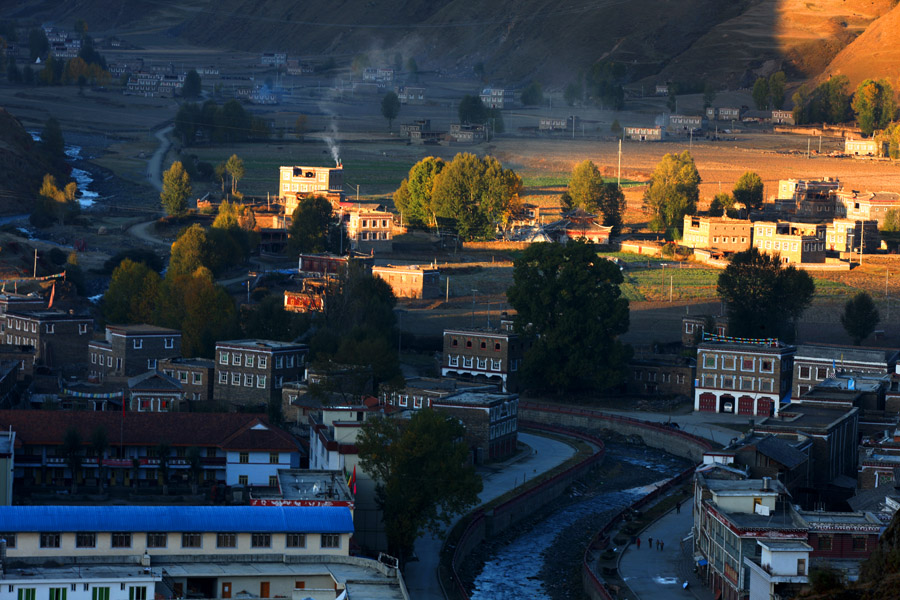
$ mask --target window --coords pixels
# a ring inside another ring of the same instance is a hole
[[[173,349],[174,347],[174,338],[165,338],[164,343],[165,350],[166,349]]]
[[[202,544],[202,537],[200,533],[196,532],[182,532],[182,548],[201,548]]]
[[[241,373],[235,372],[236,373],[232,373],[232,385],[240,386],[241,384]]]
[[[827,378],[827,368],[825,367],[818,367],[816,370],[816,379],[819,380],[823,380]]]
[[[221,352],[220,355],[220,364],[224,364],[227,365],[229,361],[229,353],[227,352]]]
[[[41,533],[40,538],[40,548],[60,548],[60,533],[55,532],[53,533]]]
[[[244,486],[248,485],[248,476],[246,475],[240,475],[239,478],[239,485],[244,485]]]
[[[741,371],[754,371],[754,365],[755,359],[747,357],[743,357],[741,364]]]
[[[799,378],[802,379],[807,379],[807,380],[811,378],[811,367],[807,366],[799,366]]]
[[[420,397],[414,397],[414,408],[417,409],[421,409],[422,407],[422,398]]]
[[[760,360],[760,371],[763,372],[770,373],[774,372],[774,361],[768,358],[764,358]]]
[[[79,334],[83,334],[87,333],[88,329],[88,325],[86,323],[84,324],[79,324]]]
[[[456,355],[457,356],[451,355],[448,360],[449,366],[454,367],[460,366],[459,365],[459,357],[460,356]]]
[[[275,376],[274,378],[274,382],[275,388],[279,389],[283,387],[283,376]]]
[[[466,342],[466,348],[472,348],[472,341],[471,339],[467,339]]]
[[[752,391],[753,387],[754,377],[740,377],[740,389],[746,391]]]
[[[717,361],[716,359],[716,355],[707,353],[704,355],[703,362],[704,368],[716,368]]]
[[[305,534],[299,533],[291,533],[286,535],[286,548],[306,548],[306,541]]]
[[[477,368],[480,369],[486,369],[487,367],[487,359],[485,358],[478,358],[477,361]]]
[[[266,386],[266,376],[264,375],[258,375],[257,378],[257,388],[265,388]]]
[[[704,374],[702,376],[702,387],[714,387],[716,383],[716,375]]]
[[[251,374],[245,374],[244,377],[244,386],[247,387],[252,387],[253,385],[253,377],[255,377]]]
[[[12,549],[16,548],[16,533],[0,533],[0,539],[5,539],[7,543],[7,548]]]
[[[129,586],[129,600],[147,600],[147,588],[144,586]]]
[[[485,340],[481,340],[480,345],[480,349],[486,349],[487,345]]]
[[[147,362],[147,369],[150,370],[155,370],[157,366],[157,359],[148,359]]]
[[[239,463],[242,464],[248,464],[249,462],[249,453],[247,452],[240,452],[239,455]]]
[[[721,387],[725,389],[734,389],[734,378],[731,376],[727,376],[723,375],[721,379]]]
[[[797,576],[806,576],[806,559],[797,559]]]
[[[818,549],[823,550],[830,551],[832,548],[832,544],[833,538],[829,535],[819,535],[818,540]]]
[[[92,600],[109,600],[110,592],[110,587],[94,587],[92,590]]]
[[[321,534],[320,548],[340,548],[340,534]]]
[[[854,536],[852,539],[852,549],[855,551],[865,551],[867,548],[867,538],[863,536]]]
[[[76,548],[96,548],[96,533],[92,532],[80,532],[76,534]]]
[[[248,354],[245,358],[245,366],[250,367],[250,368],[254,367],[255,357],[254,355],[250,354]]]
[[[728,370],[735,370],[736,366],[735,356],[722,356],[722,368]]]
[[[253,533],[251,536],[251,548],[269,548],[271,545],[271,534],[267,533]]]
[[[260,356],[258,362],[258,367],[262,369],[268,368],[267,367],[267,357],[263,356]]]
[[[201,385],[202,383],[202,373],[200,372],[192,372],[192,384],[197,385]]]
[[[148,548],[167,548],[167,534],[165,533],[152,532],[147,534],[146,544]]]
[[[451,338],[451,347],[457,347],[458,345],[458,339],[456,338]]]
[[[55,329],[55,328],[54,324],[46,324],[45,327],[45,333],[49,334],[53,334]],[[18,321],[17,324],[18,326]]]
[[[773,391],[773,380],[770,378],[759,378],[759,387],[760,391],[771,392]]]
[[[269,456],[269,463],[272,464],[278,464],[280,459],[280,454],[277,452],[271,452]]]
[[[113,532],[111,535],[111,548],[130,548],[132,543],[131,540],[131,533],[127,532]]]
[[[142,349],[142,344],[143,340],[141,338],[137,338],[133,340],[133,348],[136,349]]]
[[[276,488],[278,487],[278,479],[277,475],[270,475],[269,478],[269,487]]]
[[[18,588],[18,600],[35,600],[36,590],[35,588]]]
[[[463,360],[463,366],[466,368],[472,368],[473,364],[474,361],[472,357],[465,357],[464,355]]]
[[[237,353],[233,353],[232,356],[232,365],[239,366],[241,365],[241,354]]]
[[[59,587],[57,588],[49,588],[49,600],[66,600],[66,595],[67,589],[64,587]]]
[[[228,373],[226,372],[219,372],[218,381],[221,384],[227,384],[228,382]]]
[[[283,367],[283,356],[279,356],[275,357],[275,369],[282,369]]]
[[[501,369],[501,361],[498,359],[491,359],[491,370],[494,371],[500,371]]]
[[[112,367],[112,356],[108,356],[107,359],[107,367]]]
[[[217,533],[217,548],[236,548],[236,533]]]

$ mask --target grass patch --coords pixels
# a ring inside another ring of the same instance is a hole
[[[721,271],[712,269],[689,269],[667,268],[658,270],[646,270],[624,271],[625,284],[621,286],[624,296],[630,300],[668,301],[671,288],[671,300],[709,300],[717,297],[716,286]]]
[[[859,289],[841,282],[816,277],[813,275],[816,288],[816,298],[833,299],[848,299],[857,293]]]

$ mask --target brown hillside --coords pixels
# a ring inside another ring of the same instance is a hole
[[[831,75],[847,75],[854,89],[863,79],[887,77],[897,90],[898,83],[897,78],[900,73],[900,45],[897,38],[900,33],[900,4],[873,23],[854,41],[841,51],[824,70],[822,77],[826,78]]]

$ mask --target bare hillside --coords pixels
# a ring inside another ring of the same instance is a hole
[[[863,33],[839,53],[823,72],[822,76],[837,75],[845,75],[850,79],[851,87],[855,88],[865,78],[888,78],[893,85],[897,85],[896,77],[900,71],[900,46],[897,42],[897,37],[900,32],[900,4],[876,21]]]

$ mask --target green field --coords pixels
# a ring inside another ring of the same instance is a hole
[[[630,300],[637,301],[665,301],[670,299],[670,287],[672,301],[687,300],[713,300],[717,299],[716,284],[720,271],[715,269],[673,268],[624,271],[625,281],[621,287],[624,296]]]
[[[526,189],[533,188],[558,188],[567,187],[572,174],[568,172],[554,173],[526,172],[521,174],[523,181],[523,185]],[[647,182],[623,179],[620,185],[624,188],[645,185]],[[615,178],[603,178],[607,182],[614,182]]]

